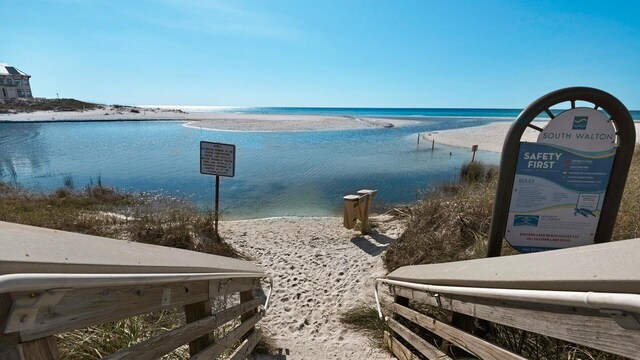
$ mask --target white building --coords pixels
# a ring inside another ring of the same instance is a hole
[[[0,63],[0,102],[4,102],[5,99],[18,98],[26,98],[31,99],[33,98],[30,85],[30,76],[22,71],[8,64]]]

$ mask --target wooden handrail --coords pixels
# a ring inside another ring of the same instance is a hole
[[[187,343],[193,359],[227,352],[238,358],[249,355],[259,340],[262,333],[254,328],[267,311],[257,295],[264,277],[271,284],[272,280],[263,270],[247,261],[188,251],[0,222],[0,327],[0,359],[59,359],[55,335],[91,326],[164,310],[184,308],[187,323],[115,353],[109,358],[118,359],[147,359],[157,358]],[[212,309],[212,301],[218,298],[233,299],[235,303],[224,300],[226,309]]]
[[[409,266],[399,269],[376,281],[375,294],[379,303],[378,284],[385,284],[395,301],[385,309],[389,316],[382,316],[391,329],[385,337],[388,346],[399,359],[417,358],[417,354],[430,358],[441,358],[463,352],[484,359],[523,359],[522,355],[512,349],[504,349],[477,334],[470,333],[473,327],[448,322],[458,314],[500,325],[541,335],[617,355],[640,360],[640,279],[634,254],[640,254],[640,243],[637,239],[536,254],[463,261],[443,264]],[[451,316],[448,320],[432,315],[445,312]],[[434,336],[423,337],[426,332]]]

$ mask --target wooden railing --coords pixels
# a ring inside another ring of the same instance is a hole
[[[264,316],[268,303],[268,295],[262,300],[261,281],[270,278],[259,268],[246,261],[176,249],[128,242],[0,222],[0,359],[56,359],[60,357],[55,335],[77,329],[163,310],[178,309],[184,312],[186,322],[182,325],[109,355],[107,359],[156,359],[186,344],[192,359],[214,359],[224,354],[232,359],[245,359],[260,340],[261,332],[254,327]]]
[[[636,261],[640,256],[640,239],[542,253],[430,265],[410,266],[398,269],[376,283],[376,298],[379,299],[378,286],[384,284],[393,298],[383,314],[379,306],[380,316],[384,317],[390,330],[385,335],[387,345],[399,359],[447,359],[474,356],[481,359],[525,359],[516,349],[506,349],[491,341],[497,336],[487,333],[487,328],[501,326],[507,330],[518,329],[613,354],[640,360],[640,271]],[[479,321],[490,322],[486,325],[478,327]]]

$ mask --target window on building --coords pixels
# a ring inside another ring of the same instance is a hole
[[[17,89],[17,96],[20,97],[25,97],[25,93],[24,90],[19,89],[18,91]]]
[[[32,95],[30,91],[29,90],[25,90],[25,93],[26,97],[32,97]]]
[[[13,85],[13,80],[11,78],[7,78],[6,80],[6,84],[9,85]]]
[[[15,81],[15,85],[21,85],[22,83],[22,81],[18,79],[15,79],[17,80],[13,80]]]
[[[0,85],[4,85],[4,78],[0,78]]]
[[[24,79],[23,82],[24,85],[29,85],[29,83],[28,79]]]

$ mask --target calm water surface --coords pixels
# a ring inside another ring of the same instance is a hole
[[[493,119],[435,118],[416,118],[416,125],[387,129],[377,128],[343,131],[290,132],[226,132],[187,128],[180,122],[101,122],[67,123],[0,123],[0,170],[4,181],[14,180],[29,188],[46,191],[62,186],[64,177],[70,175],[78,188],[100,175],[104,184],[131,191],[154,191],[191,198],[202,207],[212,207],[214,177],[199,174],[199,142],[203,140],[236,144],[236,177],[221,179],[221,206],[227,218],[248,218],[290,215],[316,216],[341,214],[342,196],[364,188],[378,189],[377,205],[384,206],[413,202],[418,199],[421,191],[442,182],[455,181],[461,164],[470,159],[470,150],[437,145],[434,152],[425,141],[417,148],[417,133],[486,124]],[[476,157],[486,162],[498,164],[499,154],[480,151]]]

